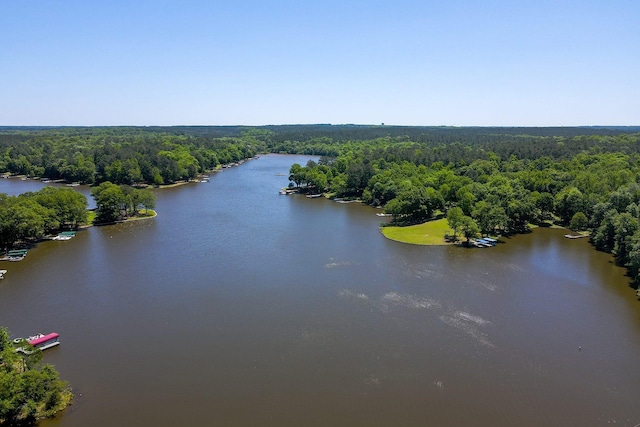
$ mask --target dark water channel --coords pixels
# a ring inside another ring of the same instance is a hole
[[[495,248],[468,250],[450,247],[418,247],[388,241],[379,233],[377,211],[362,205],[277,195],[292,162],[306,163],[306,157],[266,156],[213,175],[210,182],[157,191],[158,218],[113,226],[89,228],[69,241],[42,243],[20,263],[0,263],[9,272],[0,285],[0,322],[18,336],[54,331],[61,334],[62,345],[45,353],[45,362],[53,363],[73,386],[77,397],[70,411],[43,426],[165,426],[188,425],[233,426],[564,426],[601,425],[636,426],[640,421],[640,308],[623,270],[613,265],[608,255],[594,251],[585,239],[564,240],[562,230],[542,230],[509,239]],[[0,190],[19,188],[42,184],[0,183]]]

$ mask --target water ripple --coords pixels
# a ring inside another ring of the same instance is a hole
[[[375,307],[383,313],[388,313],[392,307],[402,307],[414,310],[418,310],[435,313],[441,321],[448,325],[461,331],[479,343],[486,346],[494,347],[494,344],[487,338],[487,334],[481,330],[493,322],[477,315],[451,307],[446,306],[434,299],[408,294],[404,294],[396,292],[389,292],[381,296],[379,300],[375,300],[363,293],[355,292],[348,289],[344,289],[337,292],[340,298],[359,303],[366,303],[367,305]]]

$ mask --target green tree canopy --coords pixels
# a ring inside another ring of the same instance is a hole
[[[39,419],[52,416],[66,407],[72,399],[72,394],[68,384],[60,379],[56,370],[50,365],[40,366],[38,362],[40,358],[40,350],[35,349],[33,354],[28,356],[15,351],[15,346],[9,338],[9,333],[6,328],[0,327],[0,426],[13,426],[18,425],[25,426],[34,424]]]
[[[573,216],[570,223],[569,228],[576,231],[581,231],[586,229],[588,225],[588,220],[585,214],[581,212],[576,212]]]
[[[463,224],[464,213],[461,208],[457,207],[453,207],[448,210],[447,215],[447,221],[449,226],[453,231],[455,237]]]

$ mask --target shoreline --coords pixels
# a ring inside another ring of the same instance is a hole
[[[455,242],[449,242],[445,241],[445,233],[450,231],[445,218],[429,221],[423,223],[404,227],[398,226],[380,226],[379,230],[385,238],[399,243],[424,246],[458,246],[466,240],[463,238]],[[538,225],[530,225],[530,230],[533,231],[538,228],[546,228],[564,230],[573,236],[567,238],[574,239],[584,237],[589,237],[588,231],[576,232],[564,227],[554,225],[547,227],[542,227]]]
[[[97,224],[93,223],[89,224],[79,227],[80,228],[87,228],[95,226],[100,226],[113,225],[123,223],[149,219],[154,218],[158,216],[157,211],[149,209],[145,211],[148,213],[152,213],[151,215],[137,216],[128,218],[123,220],[105,223],[101,223]]]

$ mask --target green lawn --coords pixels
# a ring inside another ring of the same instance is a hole
[[[92,225],[94,220],[95,220],[96,214],[97,213],[93,210],[88,210],[87,215],[87,225]]]
[[[450,231],[447,222],[445,218],[436,220],[417,225],[404,227],[396,227],[392,226],[380,228],[384,236],[392,240],[406,243],[424,245],[443,245],[448,244],[444,239],[445,232]]]
[[[138,217],[144,218],[145,217],[153,217],[157,216],[157,212],[155,210],[151,209],[143,209],[138,212]]]

